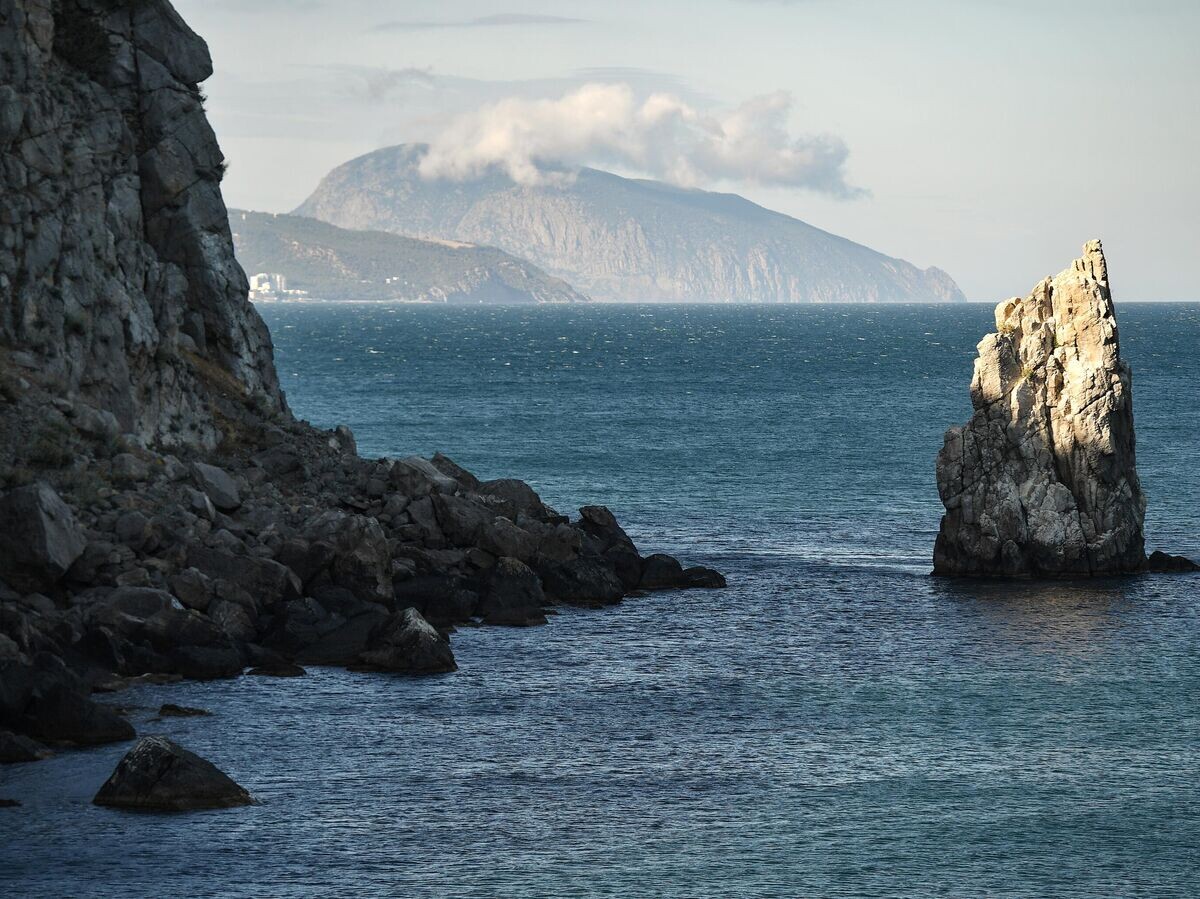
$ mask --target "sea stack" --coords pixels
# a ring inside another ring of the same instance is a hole
[[[1101,241],[1093,240],[1067,270],[1038,284],[1028,297],[1003,301],[995,310],[996,331],[980,341],[970,390],[974,413],[967,425],[949,429],[937,461],[937,485],[946,509],[934,551],[935,576],[1086,576],[1131,573],[1145,568],[1143,525],[1145,502],[1136,470],[1131,370],[1120,356],[1119,336]]]

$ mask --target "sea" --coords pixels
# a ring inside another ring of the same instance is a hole
[[[263,306],[291,407],[319,426],[350,425],[364,455],[446,454],[482,477],[520,476],[563,514],[589,503],[609,505],[644,552],[664,551],[726,572],[728,590],[653,593],[605,610],[563,609],[538,629],[461,628],[452,637],[458,672],[418,679],[317,668],[300,679],[249,679],[141,688],[105,698],[128,709],[141,734],[163,733],[218,764],[255,795],[256,806],[169,816],[100,809],[89,802],[128,746],[108,746],[0,769],[0,795],[24,804],[0,811],[0,894],[16,897],[886,897],[1180,897],[1200,895],[1200,575],[1063,582],[948,581],[929,577],[940,511],[933,466],[945,429],[968,418],[974,345],[993,325],[990,305],[445,307],[356,305]],[[1122,352],[1133,367],[1139,472],[1148,498],[1147,546],[1200,558],[1200,304],[1119,304]],[[162,701],[208,708],[211,718],[155,720]]]

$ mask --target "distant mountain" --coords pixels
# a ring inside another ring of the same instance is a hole
[[[562,303],[588,300],[566,283],[550,276],[532,264],[494,248],[458,242],[410,238],[384,232],[346,230],[321,221],[294,215],[277,215],[233,209],[229,214],[236,255],[248,275],[265,272],[285,274],[292,288],[307,290],[314,298],[329,300],[398,300],[455,303]]]
[[[653,181],[629,179],[585,168],[571,182],[556,186],[521,187],[498,172],[466,183],[422,179],[416,169],[425,147],[406,145],[380,150],[353,160],[330,172],[297,213],[349,228],[372,228],[415,236],[461,240],[495,246],[526,258],[598,299],[805,302],[961,301],[964,296],[950,276],[935,267],[923,270],[734,195],[684,189]]]

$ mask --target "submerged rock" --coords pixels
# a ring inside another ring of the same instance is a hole
[[[166,703],[161,706],[158,712],[160,717],[203,717],[213,715],[210,711],[198,708],[177,705],[170,703]]]
[[[1131,370],[1122,359],[1105,258],[1099,241],[1091,241],[1069,269],[1040,283],[1027,298],[1006,300],[995,309],[997,331],[980,341],[971,392],[974,414],[966,426],[949,429],[937,462],[937,483],[946,510],[935,548],[935,575],[1067,576],[1120,574],[1145,568],[1143,525],[1145,502],[1136,471]]]
[[[130,809],[173,811],[237,807],[250,804],[254,801],[248,792],[211,763],[162,736],[143,737],[122,759],[114,772],[92,800],[96,805]]]

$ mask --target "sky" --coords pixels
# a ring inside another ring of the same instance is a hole
[[[594,166],[743,196],[917,265],[946,268],[971,299],[995,301],[1027,292],[1039,278],[1062,270],[1090,237],[1103,238],[1117,300],[1200,299],[1192,267],[1200,241],[1200,7],[1198,0],[625,0],[485,3],[477,0],[175,0],[176,8],[209,43],[217,73],[204,85],[211,119],[230,164],[224,191],[229,206],[284,213],[300,204],[330,168],[379,147],[418,141],[432,144],[428,177],[460,178],[497,164],[521,181],[538,180],[539,163]]]

